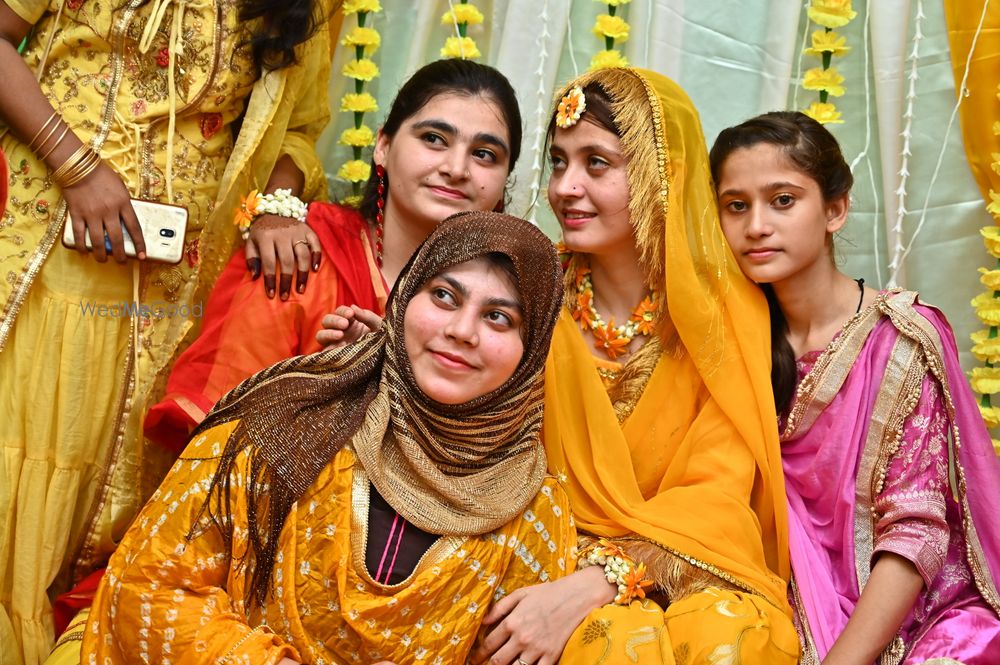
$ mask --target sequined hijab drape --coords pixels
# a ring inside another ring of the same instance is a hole
[[[545,455],[537,437],[542,417],[542,371],[554,323],[561,305],[561,272],[553,246],[537,228],[524,220],[492,212],[472,212],[453,216],[438,226],[413,256],[390,295],[383,328],[346,347],[291,359],[252,376],[222,399],[200,429],[237,419],[241,420],[226,448],[229,454],[251,448],[253,478],[266,482],[268,507],[278,515],[305,490],[342,445],[350,444],[378,492],[406,519],[424,531],[445,535],[481,534],[499,527],[518,515],[538,491],[546,469]],[[513,264],[523,312],[523,358],[513,374],[500,388],[464,404],[446,405],[432,401],[417,388],[403,342],[403,316],[409,302],[426,281],[448,267],[491,253],[505,254]]]
[[[625,158],[630,192],[629,209],[642,267],[650,286],[665,295],[666,307],[659,320],[659,340],[664,349],[631,415],[619,425],[586,343],[567,311],[559,319],[546,372],[546,409],[543,437],[553,473],[565,473],[578,528],[609,538],[638,535],[786,608],[785,583],[789,572],[786,510],[771,385],[768,307],[759,289],[743,276],[721,233],[706,147],[697,112],[678,85],[656,73],[631,69],[609,69],[588,73],[569,83],[557,99],[571,87],[599,83],[610,99]]]

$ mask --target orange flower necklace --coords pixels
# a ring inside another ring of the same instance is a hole
[[[581,267],[576,270],[575,280],[577,296],[572,308],[573,319],[577,321],[583,331],[590,331],[594,337],[595,347],[603,351],[613,360],[627,353],[629,344],[636,335],[649,336],[655,332],[655,322],[659,306],[659,298],[655,292],[649,294],[634,308],[628,321],[623,325],[615,326],[613,319],[606,323],[595,308],[593,302],[594,297],[590,267]]]

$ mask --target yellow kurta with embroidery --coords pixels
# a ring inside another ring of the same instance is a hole
[[[238,241],[230,219],[235,201],[255,185],[264,185],[279,155],[289,154],[306,176],[306,197],[322,196],[326,182],[313,143],[330,115],[324,85],[330,62],[329,31],[322,29],[298,50],[299,64],[258,77],[247,49],[239,46],[246,37],[236,0],[157,0],[107,3],[99,0],[6,0],[14,12],[34,26],[23,57],[35,72],[51,34],[51,46],[40,85],[50,102],[81,139],[93,145],[122,178],[132,196],[183,205],[190,213],[184,260],[177,266],[145,262],[137,274],[138,299],[154,311],[137,319],[134,334],[129,314],[116,306],[133,301],[133,265],[99,264],[60,245],[66,207],[44,164],[8,131],[0,140],[10,171],[10,198],[0,223],[0,374],[5,399],[0,403],[0,612],[0,664],[32,665],[43,660],[54,640],[48,594],[59,593],[103,562],[167,467],[141,439],[141,420],[147,402],[182,338],[196,321],[203,297]],[[234,138],[231,124],[243,113],[241,132]],[[96,307],[112,305],[110,315],[98,316]],[[150,18],[165,8],[160,21]],[[316,11],[328,12],[325,1]]]
[[[396,586],[375,583],[364,566],[369,484],[351,449],[341,450],[292,509],[281,535],[271,594],[265,608],[246,610],[244,572],[233,564],[246,547],[247,521],[245,485],[246,452],[240,455],[233,482],[234,553],[228,551],[214,528],[187,542],[185,536],[203,504],[221,452],[236,423],[228,423],[208,431],[190,444],[114,555],[97,595],[85,633],[82,661],[107,664],[161,661],[167,654],[174,665],[208,663],[226,655],[263,665],[287,656],[310,664],[391,661],[398,663],[463,664],[478,634],[481,621],[494,601],[517,588],[562,577],[572,564],[570,551],[575,539],[567,496],[551,476],[521,516],[496,531],[477,537],[441,537],[424,555],[409,578]]]

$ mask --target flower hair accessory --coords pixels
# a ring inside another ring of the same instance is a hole
[[[258,190],[252,190],[242,201],[234,216],[234,223],[240,231],[244,240],[248,239],[250,227],[255,219],[260,215],[269,214],[295,219],[304,224],[306,220],[307,205],[297,197],[292,194],[291,189],[284,188],[268,194],[260,194]]]
[[[557,109],[555,122],[558,127],[566,129],[576,124],[579,120],[582,114],[586,109],[586,102],[584,92],[580,86],[574,86],[563,96],[558,105]]]

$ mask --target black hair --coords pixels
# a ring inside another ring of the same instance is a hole
[[[825,202],[830,202],[848,194],[853,184],[853,176],[836,139],[823,125],[801,112],[781,111],[762,114],[720,132],[709,154],[711,172],[714,182],[718,185],[725,161],[736,150],[764,143],[779,147],[798,169],[817,183]],[[772,368],[771,375],[776,408],[779,414],[785,413],[793,400],[797,377],[796,361],[793,349],[787,339],[788,325],[771,285],[765,284],[761,286],[767,299],[771,323]]]
[[[497,105],[506,124],[510,138],[508,172],[512,171],[519,156],[522,136],[522,122],[516,95],[507,78],[495,68],[468,60],[454,59],[445,59],[429,63],[415,72],[400,88],[380,130],[391,139],[406,120],[416,114],[434,98],[443,94],[454,94],[486,97]],[[372,172],[365,186],[359,210],[366,219],[373,220],[377,212],[378,180],[373,163]],[[385,174],[386,193],[389,186],[389,174]]]
[[[317,16],[317,8],[320,4],[315,0],[244,0],[240,7],[240,21],[247,23],[260,19],[260,26],[250,37],[248,41],[254,62],[259,71],[280,69],[295,64],[297,60],[295,50],[298,45],[308,40],[316,31],[319,24],[328,17]]]

